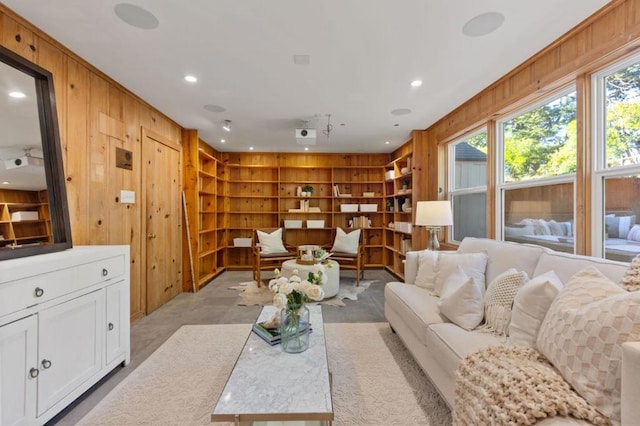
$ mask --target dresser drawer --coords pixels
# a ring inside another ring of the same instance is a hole
[[[85,264],[78,266],[78,277],[79,283],[84,286],[92,285],[119,277],[123,275],[125,270],[125,260],[124,256],[116,256]]]
[[[0,317],[15,312],[19,311],[33,305],[42,303],[69,293],[77,289],[77,285],[74,268],[68,268],[44,274],[38,275],[2,284],[0,284]]]

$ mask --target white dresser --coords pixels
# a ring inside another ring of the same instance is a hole
[[[119,364],[130,362],[130,263],[129,246],[79,246],[62,252],[0,261],[0,426],[44,424],[62,410]]]

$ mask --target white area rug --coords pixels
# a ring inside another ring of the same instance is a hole
[[[250,306],[257,305],[262,306],[272,304],[273,292],[272,294],[264,283],[261,287],[257,287],[256,281],[242,282],[239,285],[228,288],[240,291],[238,305],[243,306]],[[377,280],[361,280],[359,286],[355,286],[355,279],[349,279],[347,280],[341,280],[338,294],[334,297],[318,302],[319,304],[344,307],[347,305],[342,301],[345,299],[356,301],[359,294],[365,291],[373,283]]]
[[[134,371],[119,384],[78,423],[84,425],[209,425],[211,412],[250,330],[251,324],[237,325],[197,325],[183,326]],[[396,335],[392,333],[387,323],[369,323],[365,324],[325,324],[330,369],[333,373],[333,399],[336,426],[357,425],[376,426],[380,425],[435,426],[452,424],[448,408]]]

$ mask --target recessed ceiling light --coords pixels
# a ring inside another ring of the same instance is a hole
[[[218,113],[227,111],[225,110],[227,109],[223,107],[218,105],[208,104],[203,107],[203,108],[208,111]]]
[[[464,35],[471,37],[480,37],[491,33],[498,29],[503,23],[505,18],[504,15],[498,12],[486,12],[488,13],[481,14],[469,20],[463,27],[462,31]]]
[[[250,148],[249,146],[249,150],[252,150],[250,151],[254,150],[254,148],[252,145]]]
[[[7,185],[11,182],[7,181],[3,181],[2,183],[3,185]]]
[[[9,96],[13,98],[23,98],[27,96],[22,92],[17,91],[13,91],[9,93]]]
[[[389,141],[385,141],[386,146],[387,145],[391,143]]]
[[[399,108],[391,111],[391,114],[396,116],[407,115],[411,113],[412,112],[410,109],[406,108]]]
[[[417,87],[421,86],[423,82],[420,80],[415,80],[410,83],[412,87]]]
[[[128,24],[137,28],[148,30],[157,28],[159,25],[158,19],[150,12],[134,4],[120,3],[115,6],[114,9],[115,14],[123,21]]]
[[[307,147],[304,148],[305,151],[309,151],[309,148]]]
[[[183,78],[188,82],[193,83],[197,82],[197,78],[195,76],[191,75],[187,75]]]
[[[294,64],[299,65],[309,65],[310,63],[310,55],[306,54],[295,54],[293,58],[294,60]]]
[[[221,139],[220,142],[224,144],[226,142],[225,139]]]

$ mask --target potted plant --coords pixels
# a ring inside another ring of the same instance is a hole
[[[408,188],[410,182],[409,179],[401,179],[402,189],[406,191]]]
[[[302,187],[302,195],[305,196],[311,196],[313,192],[314,188],[311,185],[307,184]]]

